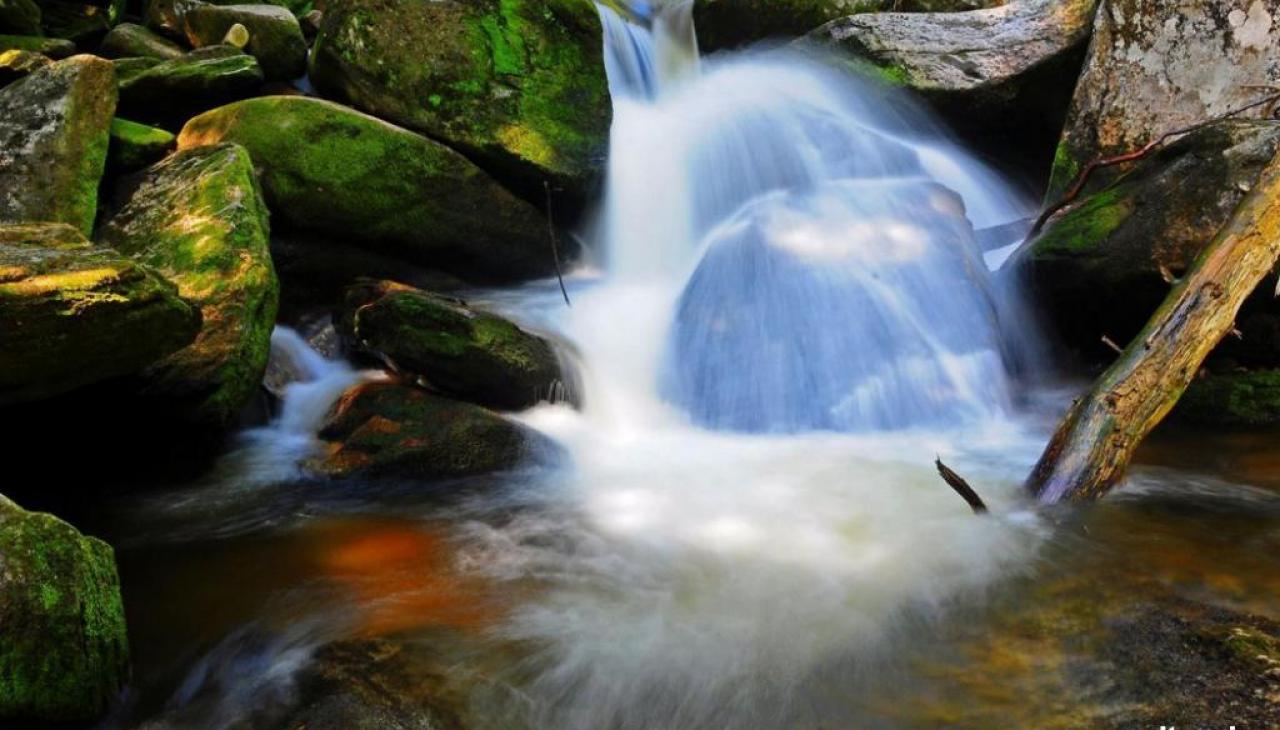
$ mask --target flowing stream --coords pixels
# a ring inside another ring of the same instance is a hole
[[[456,705],[472,727],[584,729],[937,727],[941,716],[970,727],[1045,726],[1040,715],[1013,720],[999,708],[1031,713],[1037,697],[1070,695],[1051,667],[1007,667],[994,655],[968,655],[965,662],[1026,694],[959,711],[975,694],[950,668],[971,645],[955,620],[1017,595],[1038,611],[1061,610],[1028,576],[1074,576],[1062,563],[1073,542],[1023,500],[1020,483],[1044,443],[1048,416],[1064,397],[1033,382],[1041,352],[1013,285],[992,274],[972,232],[1027,217],[1033,205],[956,144],[911,99],[801,49],[754,50],[699,59],[686,3],[620,12],[601,6],[614,115],[606,197],[590,237],[595,259],[567,278],[572,307],[566,308],[553,281],[470,297],[559,338],[581,366],[583,406],[545,405],[515,416],[565,445],[572,464],[551,474],[501,476],[440,495],[371,486],[321,497],[307,487],[276,486],[314,446],[313,432],[326,406],[360,374],[315,358],[287,331],[277,336],[309,375],[289,390],[275,427],[252,433],[215,479],[155,505],[134,540],[170,545],[164,566],[121,557],[142,630],[191,636],[181,650],[152,649],[137,661],[152,668],[137,715],[159,718],[157,727],[227,727],[280,700],[317,647],[337,638],[408,637],[431,646]],[[933,472],[938,455],[977,485],[994,514],[977,519]],[[1015,640],[1019,631],[987,617],[980,642],[1006,642],[1019,657],[1053,657],[1054,647]],[[155,603],[218,604],[204,622],[166,615]],[[1087,589],[1106,595],[1131,575],[1116,568]],[[1129,521],[1113,518],[1106,540],[1130,540]],[[216,587],[228,581],[243,589],[228,597]],[[189,575],[175,587],[157,576]],[[934,673],[911,667],[924,656]]]

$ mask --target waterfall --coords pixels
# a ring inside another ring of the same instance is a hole
[[[699,65],[687,2],[627,7],[627,16],[600,5],[614,115],[600,245],[608,282],[596,308],[628,312],[637,324],[625,333],[582,331],[585,345],[613,381],[596,384],[632,409],[647,399],[650,413],[672,406],[696,423],[718,429],[779,432],[812,430],[871,431],[999,417],[1009,409],[1011,385],[1005,358],[1021,342],[1006,342],[1000,321],[1018,318],[1014,298],[994,287],[972,232],[1025,217],[1031,208],[991,171],[954,144],[905,96],[797,50],[777,50],[720,62],[714,56]]]

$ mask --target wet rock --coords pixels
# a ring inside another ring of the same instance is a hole
[[[101,716],[128,679],[128,641],[114,554],[109,545],[79,533],[75,528],[49,514],[29,512],[0,495],[0,625],[4,625],[4,641],[0,643],[0,719],[6,726],[24,721],[67,722],[92,720]]]
[[[308,48],[297,19],[287,8],[266,4],[247,4],[243,5],[204,5],[191,8],[183,17],[184,28],[188,39],[193,46],[202,47],[221,43],[233,26],[239,24],[248,30],[248,42],[243,49],[257,59],[267,80],[285,81],[300,77],[305,73]]]
[[[76,228],[61,223],[0,226],[0,353],[0,404],[44,398],[91,383],[135,372],[184,347],[193,340],[200,324],[199,310],[180,298],[174,285],[112,249],[91,245]]]
[[[443,398],[398,383],[378,382],[357,385],[340,397],[319,437],[331,443],[327,454],[311,464],[318,472],[337,479],[355,477],[430,480],[483,475],[559,458],[559,448],[542,434],[478,406]]]
[[[0,222],[45,221],[68,223],[87,233],[92,230],[97,210],[98,188],[106,160],[109,126],[116,108],[115,75],[110,62],[91,56],[77,56],[44,67],[0,90]]]
[[[388,281],[365,281],[348,288],[339,327],[352,345],[392,365],[399,372],[412,377],[436,392],[496,409],[517,410],[562,396],[570,379],[562,370],[553,346],[546,339],[525,331],[511,321],[459,301]]]
[[[0,87],[6,86],[50,64],[51,60],[47,57],[38,53],[18,50],[0,51]]]
[[[510,280],[554,273],[554,264],[549,254],[546,224],[536,209],[507,192],[467,159],[435,141],[333,103],[315,99],[279,96],[253,99],[214,110],[189,121],[179,137],[179,147],[185,149],[226,140],[246,146],[261,171],[264,189],[277,221],[295,229],[335,237],[474,280]]]
[[[0,33],[27,36],[37,36],[41,34],[41,14],[39,6],[32,0],[0,0]]]
[[[98,49],[98,54],[108,58],[125,58],[142,57],[169,60],[178,58],[185,54],[186,50],[177,44],[143,26],[132,23],[121,23],[110,30],[103,39]]]
[[[120,97],[121,113],[132,119],[176,128],[191,117],[204,111],[254,94],[265,79],[256,58],[230,46],[217,45],[199,49],[172,60],[159,62],[154,60],[125,64],[117,61],[120,72]]]
[[[141,391],[144,397],[171,405],[189,423],[221,427],[231,423],[258,388],[265,370],[278,299],[278,287],[269,253],[267,210],[261,199],[248,153],[237,145],[225,144],[177,153],[142,173],[118,212],[100,229],[99,239],[159,271],[176,284],[181,295],[200,306],[204,323],[194,343],[146,370]]]
[[[160,160],[176,147],[176,137],[167,131],[119,118],[115,118],[111,124],[108,157],[109,164],[114,170],[128,172],[136,171]]]
[[[921,94],[955,125],[996,137],[1004,136],[1003,129],[1040,147],[1039,137],[1049,140],[1056,136],[1090,32],[1096,0],[1014,0],[1006,5],[968,12],[920,13],[879,13],[855,15],[830,22],[809,34],[809,41],[835,47],[861,61],[866,70],[891,84],[906,87]]]
[[[1180,276],[1214,235],[1280,147],[1280,122],[1240,120],[1218,122],[1178,141],[1141,162],[1122,177],[1058,215],[1036,239],[1017,253],[1013,264],[1023,273],[1063,340],[1087,354],[1110,357],[1099,340],[1104,335],[1122,346],[1134,336],[1170,291],[1166,278]],[[1214,357],[1230,356],[1249,366],[1280,365],[1280,337],[1276,333],[1276,307],[1269,293],[1275,286],[1274,276],[1258,288],[1261,294],[1248,301],[1238,322],[1244,337],[1226,339]]]
[[[68,40],[35,36],[5,35],[0,34],[0,51],[19,50],[38,53],[53,59],[63,59],[75,54],[76,50],[75,44]]]
[[[610,104],[604,71],[600,20],[591,1],[501,2],[497,0],[443,0],[435,3],[412,0],[336,0],[324,6],[324,20],[312,57],[311,77],[321,94],[423,133],[463,152],[530,200],[542,200],[544,179],[572,194],[583,194],[601,171],[607,150]]]
[[[1199,0],[1189,3],[1154,3],[1143,0],[1108,0],[1099,10],[1088,57],[1075,92],[1055,160],[1048,198],[1055,199],[1066,189],[1082,167],[1095,157],[1133,150],[1164,133],[1241,107],[1267,94],[1264,87],[1280,85],[1280,6],[1270,0]],[[1106,171],[1097,182],[1106,182]]]

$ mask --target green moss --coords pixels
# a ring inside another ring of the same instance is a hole
[[[109,162],[115,169],[130,171],[139,169],[157,161],[162,158],[176,146],[176,137],[171,132],[116,117],[111,124],[108,157]]]
[[[1175,413],[1178,417],[1197,424],[1227,427],[1262,427],[1280,425],[1280,370],[1261,370],[1245,372],[1214,374],[1194,380],[1179,400]]]
[[[0,555],[4,555],[6,580],[0,587],[0,622],[5,628],[5,640],[0,643],[0,719],[59,721],[84,721],[99,717],[127,678],[128,651],[125,623],[113,553],[105,543],[80,535],[75,529],[50,515],[26,512],[0,496]]]
[[[1245,661],[1256,665],[1265,670],[1273,670],[1280,667],[1280,638],[1253,627],[1236,627],[1231,629],[1222,642],[1232,654]]]
[[[1081,167],[1079,162],[1069,149],[1068,142],[1063,138],[1056,147],[1045,199],[1046,204],[1056,201],[1069,187],[1079,174]]]
[[[1052,222],[1035,242],[1033,252],[1036,257],[1058,256],[1063,255],[1069,256],[1095,251],[1134,211],[1134,200],[1128,187],[1122,183],[1110,187],[1090,197]]]

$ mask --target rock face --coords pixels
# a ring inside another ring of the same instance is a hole
[[[115,251],[91,245],[75,228],[60,223],[0,226],[0,353],[0,404],[51,396],[86,384],[137,371],[191,343],[201,322],[198,310],[178,297],[175,286]]]
[[[366,477],[374,478],[445,479],[480,475],[515,468],[528,462],[556,458],[559,448],[543,435],[475,405],[446,399],[396,383],[367,383],[347,391],[337,403],[319,437],[332,443],[329,453],[314,464],[316,470],[335,478]]]
[[[514,197],[462,156],[437,142],[335,104],[313,99],[280,96],[254,99],[213,110],[189,121],[178,138],[182,150],[226,140],[246,146],[260,170],[267,199],[280,222],[295,228],[348,239],[416,263],[480,280],[508,280],[554,273],[545,222],[532,206]]]
[[[10,722],[35,721],[55,722],[92,720],[102,715],[128,678],[128,647],[125,621],[113,551],[106,543],[85,536],[52,515],[28,512],[0,495],[0,625],[4,626],[5,641],[0,642],[0,721],[7,726]]]
[[[164,274],[177,285],[182,296],[199,305],[205,322],[194,343],[146,370],[143,395],[176,401],[188,422],[222,427],[234,419],[258,387],[265,369],[278,300],[278,287],[269,253],[267,211],[261,199],[248,153],[240,146],[225,144],[175,154],[144,172],[119,212],[100,231],[100,239]]]
[[[119,118],[112,121],[110,130],[109,163],[116,171],[135,171],[158,161],[176,147],[176,137],[167,131]]]
[[[195,114],[256,93],[265,78],[256,58],[233,47],[219,45],[199,49],[175,59],[164,61],[129,59],[136,62],[120,68],[120,111],[132,119],[176,128]]]
[[[440,140],[461,151],[532,199],[541,199],[543,179],[572,191],[582,191],[603,167],[611,109],[603,67],[601,28],[593,3],[583,0],[444,0],[432,3],[415,0],[338,0],[325,4],[323,23],[312,56],[311,78],[321,93]]]
[[[155,33],[143,26],[131,23],[121,23],[108,32],[99,46],[98,54],[110,58],[143,57],[170,60],[182,56],[186,51],[175,43]]]
[[[1108,0],[1099,10],[1086,64],[1076,89],[1055,161],[1049,194],[1051,200],[1065,190],[1084,164],[1096,157],[1134,150],[1161,134],[1240,108],[1269,93],[1260,87],[1280,85],[1280,6],[1273,0],[1195,0],[1183,3],[1155,3],[1142,0]]]
[[[97,209],[97,191],[106,161],[109,127],[116,107],[115,74],[110,62],[90,56],[78,56],[47,66],[0,90],[0,222],[47,221],[71,224],[86,234],[92,230]]]
[[[182,16],[187,39],[196,47],[220,44],[233,25],[240,24],[249,31],[249,39],[244,50],[257,59],[267,80],[286,81],[301,77],[306,71],[307,46],[298,21],[288,9],[274,5],[260,4],[242,5],[203,5],[192,8]]]
[[[851,16],[830,22],[810,34],[809,40],[832,45],[867,61],[884,80],[918,91],[955,121],[977,114],[982,120],[1002,120],[1015,113],[1017,124],[1035,124],[1036,113],[1064,105],[1079,62],[1079,54],[1087,43],[1096,0],[1014,0],[1006,5],[968,12],[932,13],[877,13]]]
[[[553,398],[567,389],[554,348],[544,339],[523,330],[510,321],[451,299],[388,281],[367,281],[348,288],[341,324],[342,333],[359,348],[388,362],[399,372],[412,375],[441,394],[498,409],[519,410]]]
[[[1104,354],[1099,340],[1104,335],[1123,346],[1142,326],[1169,291],[1162,268],[1175,278],[1185,270],[1222,225],[1280,146],[1280,122],[1242,120],[1218,122],[1186,137],[1143,161],[1121,178],[1052,219],[1040,236],[1017,254],[1016,266],[1021,269],[1067,343],[1089,352]],[[1251,366],[1280,363],[1280,341],[1270,296],[1247,302],[1237,323],[1245,337],[1226,339],[1214,356],[1232,356]]]

